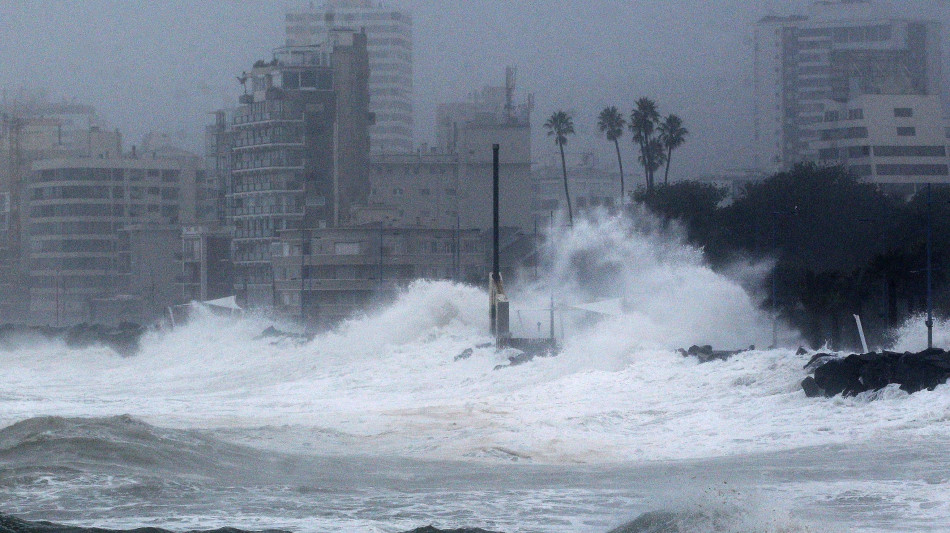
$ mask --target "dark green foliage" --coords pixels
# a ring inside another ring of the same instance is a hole
[[[678,220],[683,223],[688,233],[688,239],[691,243],[702,246],[720,239],[712,233],[718,231],[718,225],[712,223],[718,215],[718,207],[727,194],[725,190],[712,184],[692,181],[680,181],[664,187],[657,188],[651,193],[642,187],[638,188],[633,195],[634,202],[644,204],[655,213],[660,214],[667,220]]]
[[[860,182],[841,168],[804,164],[760,182],[750,184],[732,204],[722,205],[723,192],[706,183],[682,182],[654,189],[651,194],[639,189],[633,198],[666,220],[676,219],[685,226],[689,241],[701,247],[712,265],[723,268],[739,257],[776,260],[776,302],[782,316],[798,328],[814,347],[829,341],[834,348],[856,347],[858,342],[852,314],[861,314],[871,342],[883,342],[888,328],[899,324],[910,315],[922,311],[925,304],[926,195],[920,191],[910,200],[885,194],[874,185]],[[950,187],[933,187],[931,204],[933,225],[935,309],[944,315],[950,308],[950,291],[941,267],[950,257]],[[764,280],[762,294],[771,294],[771,278]],[[771,296],[763,304],[770,309]]]

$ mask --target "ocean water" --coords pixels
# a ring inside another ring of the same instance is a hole
[[[808,399],[799,387],[810,355],[796,355],[797,334],[780,324],[781,348],[769,349],[773,325],[749,290],[770,265],[749,263],[718,274],[703,264],[701,253],[645,216],[633,221],[603,216],[557,233],[539,281],[512,289],[513,323],[523,334],[547,333],[547,308],[553,290],[559,311],[555,326],[564,346],[561,355],[495,371],[511,355],[488,347],[485,290],[446,282],[416,281],[395,302],[305,342],[257,336],[275,321],[255,316],[238,319],[202,316],[175,330],[148,333],[138,356],[123,358],[102,347],[75,351],[55,342],[16,338],[0,348],[0,495],[0,511],[28,519],[119,528],[150,526],[185,529],[227,526],[312,531],[402,531],[431,523],[441,527],[478,527],[509,532],[606,532],[652,510],[673,513],[677,526],[632,525],[630,531],[945,531],[950,527],[950,388],[909,395],[890,389],[852,398]],[[692,344],[712,344],[718,348],[761,347],[722,361],[701,364],[674,351]],[[622,297],[622,316],[597,317],[569,306]],[[897,343],[912,347],[919,332],[908,324]],[[473,356],[455,360],[467,348]]]

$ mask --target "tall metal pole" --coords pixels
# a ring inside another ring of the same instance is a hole
[[[381,220],[379,224],[378,241],[378,276],[379,290],[381,294],[383,287],[383,223]]]
[[[304,275],[305,265],[304,230],[301,226],[300,233],[300,252],[301,256],[300,265],[300,314],[301,324],[305,324],[306,322],[304,302],[305,286],[305,277]]]
[[[773,337],[772,348],[777,348],[777,285],[778,261],[777,259],[775,270],[774,268],[771,282],[772,298],[771,306],[772,308],[772,329]],[[772,232],[773,249],[778,255],[777,240],[777,219],[773,221]]]
[[[926,323],[927,329],[927,343],[928,349],[933,348],[933,319],[932,296],[932,214],[931,191],[931,183],[927,183],[927,188],[927,288],[927,319]]]
[[[499,148],[499,144],[492,144],[493,158],[493,267],[492,274],[496,283],[499,281],[500,266],[499,251]]]
[[[56,311],[55,315],[56,325],[57,329],[60,325],[60,293],[62,277],[61,270],[57,270],[56,287]]]
[[[549,310],[550,326],[550,337],[553,343],[556,337],[555,324],[554,288],[553,277],[549,286],[550,294]],[[554,216],[553,211],[550,214],[550,228],[549,237],[552,249],[553,249],[554,227]]]
[[[496,300],[499,277],[498,272],[500,267],[499,252],[499,144],[492,144],[493,158],[493,233],[492,237],[493,247],[493,257],[492,270],[490,276],[490,307],[489,311],[490,325],[490,332],[494,337],[497,333],[497,311]]]

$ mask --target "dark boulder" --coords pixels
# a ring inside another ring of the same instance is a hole
[[[844,396],[853,396],[863,392],[879,390],[893,384],[898,384],[903,391],[913,393],[923,390],[931,390],[944,383],[950,378],[950,353],[936,348],[917,353],[900,353],[884,351],[879,353],[856,354],[840,357],[830,354],[817,354],[805,367],[814,366],[814,376],[807,377],[802,383],[803,389],[809,397],[820,396],[833,397],[840,394]]]
[[[270,326],[257,335],[254,340],[271,339],[290,339],[300,344],[308,342],[313,340],[313,335],[302,333],[296,333],[284,331],[279,329],[274,326]]]
[[[806,396],[810,398],[822,396],[824,393],[822,389],[818,386],[813,376],[807,376],[802,382],[802,387],[805,392]]]
[[[510,338],[504,340],[502,344],[504,347],[518,350],[519,354],[508,356],[508,365],[495,365],[494,370],[517,366],[529,362],[536,358],[540,358],[553,357],[558,355],[560,348],[554,339],[540,338]]]
[[[685,357],[694,357],[698,359],[700,363],[705,363],[718,360],[725,361],[738,354],[748,351],[755,350],[755,345],[751,346],[747,349],[731,350],[714,350],[712,346],[708,345],[701,346],[693,345],[688,350],[680,349],[677,351]]]

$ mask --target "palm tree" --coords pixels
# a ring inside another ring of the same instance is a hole
[[[666,150],[661,140],[654,137],[645,143],[644,152],[637,160],[644,166],[645,171],[650,178],[648,190],[652,190],[655,184],[653,176],[656,171],[661,168],[666,160]]]
[[[570,225],[573,226],[573,216],[566,169],[566,164],[564,150],[564,146],[567,142],[567,136],[575,133],[572,117],[566,111],[555,111],[543,126],[548,130],[548,136],[553,136],[558,147],[559,147],[563,174],[565,194],[568,208]]]
[[[653,173],[658,167],[655,163],[655,150],[652,142],[654,133],[659,119],[659,113],[655,102],[645,97],[639,99],[636,103],[636,107],[631,113],[629,127],[633,135],[633,140],[639,144],[641,154],[639,160],[644,167],[646,184],[648,193],[652,191],[655,183]]]
[[[664,185],[668,185],[668,177],[672,151],[685,143],[688,130],[683,126],[682,121],[676,114],[670,114],[658,128],[658,135],[666,151],[666,165],[664,179]]]
[[[623,134],[624,129],[626,125],[626,120],[616,107],[612,106],[603,109],[599,115],[598,124],[599,131],[604,134],[608,140],[614,142],[617,155],[620,174],[621,206],[623,205],[625,197],[624,174],[621,155],[619,147],[619,139]]]

